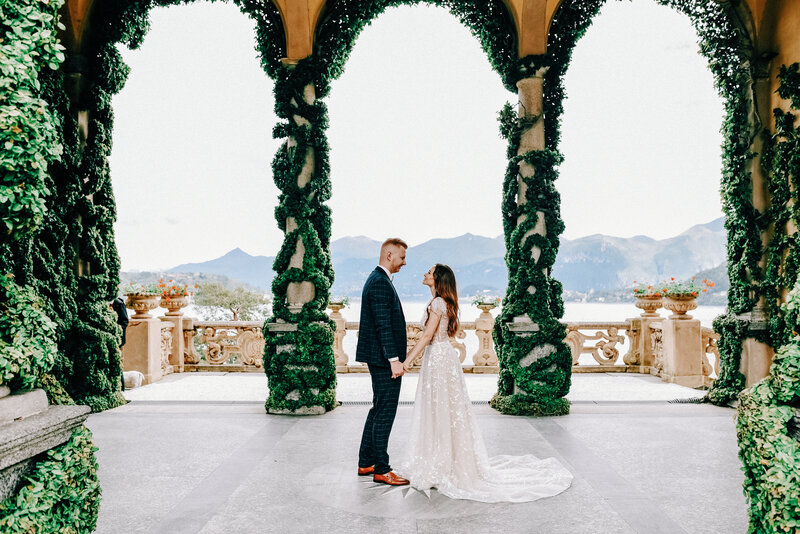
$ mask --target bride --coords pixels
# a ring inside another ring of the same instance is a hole
[[[533,455],[488,457],[483,440],[473,415],[457,350],[449,342],[459,328],[457,291],[454,273],[447,265],[437,264],[424,275],[423,284],[429,287],[433,296],[423,316],[424,331],[422,337],[407,355],[404,365],[406,372],[424,350],[414,407],[411,432],[404,461],[396,471],[411,482],[412,487],[425,492],[435,487],[439,493],[455,499],[467,499],[485,502],[525,502],[559,494],[571,485],[572,476],[555,458],[539,459]]]

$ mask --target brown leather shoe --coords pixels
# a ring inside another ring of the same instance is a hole
[[[373,474],[373,482],[384,483],[390,485],[400,486],[409,484],[409,480],[401,477],[390,471],[384,474]]]
[[[365,476],[374,474],[374,466],[370,466],[368,467],[359,467],[358,470],[358,476]]]

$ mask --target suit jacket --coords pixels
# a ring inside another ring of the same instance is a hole
[[[126,341],[126,330],[129,320],[124,300],[120,297],[117,297],[112,303],[112,307],[117,315],[117,322],[122,328],[122,334],[120,347],[124,346]]]
[[[386,272],[380,267],[376,267],[365,283],[362,294],[359,334],[356,355],[356,361],[372,364],[389,366],[388,358],[398,357],[401,362],[405,360],[407,347],[406,324],[403,312],[399,298]]]

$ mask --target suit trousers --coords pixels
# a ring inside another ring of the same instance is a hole
[[[359,467],[365,467],[374,466],[374,474],[384,474],[390,471],[389,456],[387,452],[389,437],[394,421],[397,409],[401,387],[401,377],[392,379],[391,367],[368,364],[373,390],[373,405],[368,414],[364,428],[359,453]]]

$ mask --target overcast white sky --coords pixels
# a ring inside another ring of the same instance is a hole
[[[238,246],[250,254],[275,255],[283,239],[272,214],[279,194],[272,181],[270,163],[280,141],[270,138],[274,123],[272,83],[261,70],[254,52],[254,24],[233,5],[200,3],[152,10],[152,27],[140,51],[121,50],[133,71],[124,89],[114,99],[115,124],[111,170],[118,210],[117,241],[124,270],[168,268],[180,263],[213,259]],[[415,245],[435,237],[451,237],[469,233],[494,237],[502,233],[500,213],[501,186],[506,163],[504,142],[498,135],[497,112],[506,101],[516,102],[493,72],[477,40],[444,9],[420,6],[390,9],[361,34],[343,76],[335,81],[329,98],[333,226],[333,238],[362,234],[378,240],[394,234]],[[567,77],[561,148],[566,158],[558,184],[568,239],[599,233],[621,236],[644,234],[661,239],[721,216],[719,192],[722,107],[688,19],[649,0],[608,3],[577,47]]]

